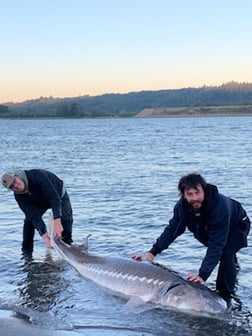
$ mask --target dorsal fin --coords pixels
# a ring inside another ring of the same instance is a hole
[[[79,246],[80,251],[85,252],[89,251],[88,250],[88,240],[91,235],[92,234],[90,234],[85,237],[87,238],[84,238],[84,242],[80,245]]]

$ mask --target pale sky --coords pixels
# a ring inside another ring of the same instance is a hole
[[[108,93],[125,93],[134,91],[170,89],[220,85],[229,81],[252,82],[252,0],[7,0],[0,0],[0,77],[0,103],[21,101],[42,97],[73,97],[81,95],[98,95]]]

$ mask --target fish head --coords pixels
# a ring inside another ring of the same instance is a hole
[[[160,301],[163,305],[176,308],[177,309],[194,312],[196,313],[217,314],[223,313],[226,311],[227,307],[226,301],[224,300],[214,292],[207,288],[206,286],[195,283],[188,281],[177,281],[179,282],[172,283],[166,282],[162,287],[161,292],[159,292]]]

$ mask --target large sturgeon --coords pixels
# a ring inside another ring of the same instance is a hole
[[[168,307],[191,312],[193,311],[202,314],[217,314],[224,313],[227,307],[226,302],[214,292],[204,286],[184,279],[176,273],[162,266],[150,262],[138,261],[121,257],[105,256],[99,256],[91,254],[87,252],[87,243],[85,249],[81,246],[73,245],[69,246],[60,239],[55,236],[52,240],[52,244],[56,251],[85,278],[89,279],[103,287],[109,289],[134,301],[134,297],[145,302],[149,302]]]

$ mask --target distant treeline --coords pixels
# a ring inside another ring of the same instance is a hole
[[[98,96],[85,96],[66,98],[41,97],[38,99],[30,100],[20,103],[11,103],[0,105],[0,118],[82,118],[86,117],[90,118],[99,117],[129,117],[138,115],[142,111],[147,109],[178,108],[187,108],[191,111],[198,111],[200,107],[211,107],[252,105],[252,83],[244,83],[230,82],[219,86],[205,86],[198,88],[190,88],[150,91],[132,92],[125,94],[106,94]]]

